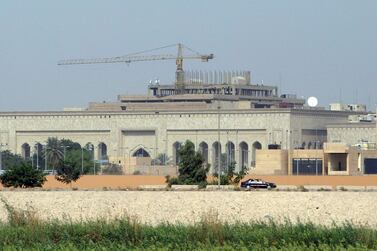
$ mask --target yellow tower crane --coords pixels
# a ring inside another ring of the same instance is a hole
[[[183,59],[199,59],[203,62],[208,62],[208,60],[214,58],[214,54],[203,55],[180,43],[176,44],[170,45],[149,50],[138,52],[117,57],[102,58],[84,59],[76,59],[62,60],[58,62],[58,65],[64,65],[87,64],[92,64],[115,63],[128,63],[140,61],[146,61],[169,60],[176,59],[176,74],[175,78],[176,92],[178,94],[185,94],[185,83],[183,65]],[[147,55],[141,55],[147,53],[158,50],[164,49],[169,47],[177,47],[178,51],[177,55],[169,54]],[[196,54],[190,55],[183,55],[184,48]]]

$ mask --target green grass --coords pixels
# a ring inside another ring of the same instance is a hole
[[[1,224],[0,229],[0,250],[23,250],[27,249],[44,250],[119,250],[140,249],[163,250],[206,250],[210,249],[219,250],[339,250],[345,249],[354,250],[377,250],[377,232],[370,229],[348,225],[328,228],[315,226],[311,224],[276,224],[272,223],[228,224],[215,224],[202,222],[191,226],[183,225],[170,225],[166,224],[157,226],[142,225],[129,219],[120,219],[112,222],[100,221],[81,223],[62,223],[54,222],[30,225],[23,225]]]
[[[155,226],[141,224],[136,217],[125,217],[111,221],[103,220],[76,223],[68,221],[63,222],[55,221],[46,222],[39,220],[33,212],[17,210],[2,200],[8,213],[8,222],[0,224],[0,250],[289,250],[377,250],[377,230],[366,227],[349,224],[328,227],[315,225],[310,223],[298,223],[294,224],[288,221],[282,224],[272,222],[261,222],[230,224],[219,223],[218,216],[215,212],[210,212],[202,217],[201,221],[193,225],[171,224],[162,224]]]

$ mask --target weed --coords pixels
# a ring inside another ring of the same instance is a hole
[[[340,186],[338,190],[343,191],[347,191],[347,189],[345,187],[341,186],[341,188]]]
[[[8,214],[8,223],[13,226],[26,226],[24,225],[33,226],[37,226],[41,224],[41,221],[37,216],[36,212],[30,205],[27,210],[17,209],[8,203],[5,199],[1,197],[0,199],[4,206]]]
[[[301,185],[297,187],[298,191],[304,192],[308,192],[309,190],[302,185]]]

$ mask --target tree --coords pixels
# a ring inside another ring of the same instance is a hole
[[[61,147],[63,147],[63,151],[65,146],[66,149],[73,150],[79,150],[81,149],[81,145],[80,144],[69,139],[61,139],[59,143],[60,143]]]
[[[47,145],[45,153],[47,156],[49,162],[52,166],[54,170],[62,163],[64,156],[63,150],[62,149],[62,145],[60,141],[55,137],[49,137],[47,141]]]
[[[65,157],[65,161],[71,163],[76,168],[83,171],[82,174],[90,173],[93,174],[93,163],[91,155],[91,153],[85,149],[81,150],[81,148],[77,149],[72,149],[74,150],[69,149],[66,153]]]
[[[178,182],[181,184],[199,184],[205,182],[207,178],[207,173],[210,167],[204,165],[204,158],[200,152],[195,152],[195,145],[190,141],[188,139],[178,152],[180,161],[179,162],[179,169]]]
[[[8,169],[0,176],[1,182],[4,187],[19,187],[23,188],[34,187],[41,187],[46,180],[45,174],[40,170],[34,169],[29,162],[22,161],[22,162],[16,164]]]
[[[55,170],[61,166],[62,166],[64,161],[71,164],[75,169],[82,170],[82,173],[94,173],[93,166],[92,153],[86,148],[82,149],[80,144],[69,139],[63,139],[59,140],[56,138],[48,138],[47,144],[47,148],[46,155],[47,153],[48,162],[53,168]]]
[[[25,161],[20,155],[14,154],[8,150],[1,152],[1,158],[2,169],[5,170],[9,169],[15,166],[19,165],[23,162],[25,162]]]
[[[81,174],[80,169],[79,169],[76,167],[75,167],[74,163],[67,162],[63,162],[63,164],[58,167],[56,171],[57,171],[57,174],[55,175],[55,179],[66,184],[71,184],[69,183],[74,182],[80,178]]]

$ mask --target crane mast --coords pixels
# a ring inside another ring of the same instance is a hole
[[[179,43],[178,46],[178,53],[176,61],[176,90],[177,94],[184,94],[185,84],[184,74],[183,65],[183,51],[182,44]]]
[[[211,54],[204,55],[199,53],[187,47],[180,43],[179,43],[175,45],[166,46],[154,49],[126,55],[117,57],[98,58],[88,59],[76,59],[62,60],[58,62],[58,65],[65,65],[88,64],[94,64],[117,63],[129,63],[141,61],[171,60],[176,59],[176,71],[175,78],[176,94],[185,94],[185,75],[183,67],[183,59],[199,59],[203,62],[207,62],[215,57]],[[164,48],[173,47],[177,46],[178,51],[177,55],[168,54],[146,55],[139,55],[144,53],[162,49]],[[196,54],[193,55],[183,55],[184,48],[185,48]]]

